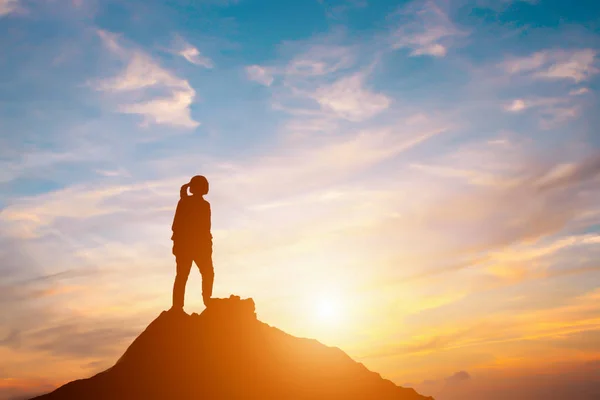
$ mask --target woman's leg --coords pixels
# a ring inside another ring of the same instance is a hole
[[[173,289],[173,309],[182,310],[184,305],[185,289],[188,277],[190,272],[193,259],[190,255],[176,255],[177,271]]]
[[[214,270],[212,260],[212,247],[203,249],[202,253],[197,257],[195,257],[195,262],[199,269],[202,276],[202,293],[203,299],[205,306],[208,306],[209,301],[212,296],[214,277]]]

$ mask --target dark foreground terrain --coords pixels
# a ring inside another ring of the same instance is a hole
[[[257,320],[252,299],[242,300],[233,296],[229,299],[217,299],[201,315],[169,312],[162,312],[131,345],[114,366],[90,378],[71,382],[50,393],[35,398],[46,400],[73,399],[341,399],[373,399],[424,400],[429,398],[419,395],[412,389],[399,387],[353,360],[338,348],[328,347],[314,340],[297,338]]]

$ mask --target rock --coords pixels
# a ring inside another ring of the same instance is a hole
[[[252,319],[256,320],[255,305],[253,299],[242,299],[238,296],[232,295],[228,298],[212,298],[206,310],[202,314],[209,318],[220,318],[229,320],[234,319],[238,319],[247,320]],[[195,312],[192,316],[198,316]]]

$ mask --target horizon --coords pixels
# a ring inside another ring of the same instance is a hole
[[[0,0],[0,236],[0,399],[39,393],[109,368],[152,320],[170,307],[176,261],[171,252],[171,225],[181,186],[198,174],[208,177],[212,222],[215,297],[254,298],[258,319],[295,336],[312,338],[338,348],[385,378],[439,400],[520,393],[531,399],[546,398],[544,376],[558,389],[600,385],[600,139],[597,95],[600,81],[600,2],[581,0],[426,0],[422,1],[316,0],[285,2],[270,0],[141,1],[85,0]],[[199,269],[193,265],[187,285],[185,310],[189,314],[203,310]]]

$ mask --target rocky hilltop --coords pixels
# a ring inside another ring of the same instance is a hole
[[[412,389],[400,387],[353,360],[340,349],[326,346],[315,340],[294,337],[257,320],[253,300],[233,296],[228,299],[215,299],[203,313],[189,315],[182,312],[162,312],[135,340],[114,366],[90,378],[73,381],[49,393],[35,398],[42,400],[85,399],[290,399],[375,399],[420,400],[431,399],[418,394]]]

